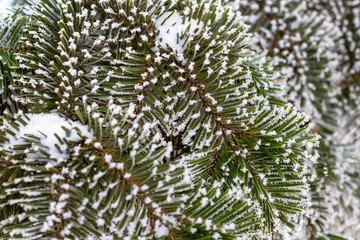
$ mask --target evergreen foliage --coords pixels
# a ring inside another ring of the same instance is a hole
[[[18,45],[20,34],[24,26],[28,22],[28,17],[23,15],[20,8],[11,15],[7,16],[4,20],[0,22],[0,83],[0,92],[1,96],[0,101],[0,113],[1,115],[6,108],[13,112],[17,112],[17,105],[13,101],[10,96],[13,91],[11,85],[13,84],[13,80],[11,68],[17,64],[15,57],[15,53],[17,53],[22,48]]]
[[[281,69],[284,74],[279,80],[285,88],[290,100],[298,107],[308,112],[312,115],[311,119],[315,126],[313,130],[321,135],[322,139],[318,149],[319,159],[314,169],[317,173],[317,179],[312,185],[312,200],[314,213],[297,227],[299,231],[297,239],[337,239],[337,234],[352,239],[360,238],[360,215],[358,207],[360,203],[360,193],[358,146],[358,102],[359,62],[357,58],[359,54],[360,34],[360,5],[358,1],[348,0],[334,1],[320,0],[316,1],[280,0],[230,0],[226,2],[244,15],[245,22],[252,26],[251,31],[258,40],[252,47],[265,55],[273,58],[272,65]]]
[[[338,65],[338,55],[332,51],[336,43],[336,38],[339,38],[338,28],[331,22],[330,17],[320,14],[309,7],[312,6],[312,1],[289,0],[259,1],[255,0],[251,1],[232,1],[230,0],[228,4],[234,7],[244,15],[244,19],[251,27],[251,31],[257,41],[252,47],[257,51],[264,55],[272,58],[272,65],[282,71],[283,75],[278,81],[283,84],[290,101],[310,113],[317,124],[325,125],[326,120],[331,123],[331,113],[332,109],[328,108],[331,100],[335,94],[334,89],[337,83],[332,71]]]
[[[223,7],[219,2],[195,1],[105,0],[64,1],[42,0],[19,27],[17,32],[11,31],[15,39],[20,39],[15,48],[4,48],[15,57],[7,69],[7,77],[1,79],[13,90],[11,97],[23,110],[19,111],[6,106],[1,125],[0,172],[1,193],[0,202],[0,239],[154,239],[249,239],[272,238],[275,233],[285,238],[290,237],[294,221],[304,214],[309,214],[310,197],[311,163],[317,161],[311,150],[319,138],[308,133],[311,128],[307,115],[283,100],[281,89],[275,82],[279,77],[266,63],[266,59],[258,58],[248,47],[251,40],[247,26],[241,20],[240,14]],[[33,129],[34,118],[42,122],[52,117],[63,123],[61,131],[43,133],[41,123]],[[174,42],[164,38],[175,24],[180,24]],[[0,37],[7,33],[6,27],[0,31]],[[3,24],[12,24],[8,18]]]
[[[337,130],[333,136],[332,141],[338,144],[337,149],[334,150],[335,158],[328,164],[329,178],[324,180],[321,184],[322,188],[330,192],[331,194],[323,194],[331,203],[329,206],[331,210],[329,215],[330,229],[340,232],[350,239],[356,239],[360,237],[360,212],[358,207],[360,204],[360,179],[359,138],[359,125],[357,120],[359,115],[359,93],[360,67],[359,63],[360,43],[360,4],[357,0],[325,1],[314,1],[312,8],[316,11],[327,15],[339,30],[339,36],[336,40],[336,47],[332,50],[337,53],[338,63],[334,71],[339,91],[337,98],[340,105],[336,118],[338,119]],[[332,184],[328,187],[330,180]]]

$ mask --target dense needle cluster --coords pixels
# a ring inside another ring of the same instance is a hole
[[[283,74],[278,81],[284,86],[290,101],[310,113],[315,118],[317,123],[326,122],[326,116],[331,110],[327,101],[335,95],[334,89],[337,80],[333,70],[337,66],[338,62],[337,54],[333,50],[335,47],[336,39],[339,35],[337,26],[333,24],[329,16],[321,14],[310,8],[312,1],[286,0],[267,0],[263,1],[229,0],[228,4],[239,10],[244,16],[245,22],[252,26],[251,30],[256,40],[252,47],[264,55],[272,58],[272,65],[280,69]]]
[[[1,122],[0,155],[0,182],[2,186],[0,200],[0,237],[11,239],[184,239],[271,239],[276,233],[284,239],[291,237],[292,222],[310,213],[310,182],[314,177],[308,169],[316,160],[316,154],[312,154],[312,146],[317,145],[318,137],[307,134],[311,128],[308,116],[283,100],[281,88],[274,82],[280,76],[267,67],[265,58],[259,58],[248,48],[251,38],[240,14],[222,6],[220,2],[211,1],[91,0],[62,1],[42,0],[25,24],[20,43],[21,49],[13,53],[17,63],[10,70],[12,81],[12,99],[23,111],[7,108]],[[50,120],[57,123],[57,127],[44,131],[42,124]]]
[[[227,0],[227,4],[240,11],[244,16],[245,22],[252,26],[250,30],[257,40],[252,48],[273,59],[271,65],[280,69],[284,74],[279,78],[279,82],[284,86],[289,99],[298,107],[310,113],[312,121],[316,126],[313,130],[323,136],[318,151],[320,156],[314,170],[318,175],[317,179],[312,185],[313,214],[297,227],[299,231],[297,239],[312,238],[318,237],[326,239],[334,239],[334,235],[356,239],[360,237],[360,213],[357,207],[360,203],[359,158],[359,137],[358,132],[359,120],[359,92],[360,16],[360,1],[352,0],[329,1],[325,0],[310,1],[288,0]]]

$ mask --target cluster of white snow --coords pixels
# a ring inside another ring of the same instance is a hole
[[[164,49],[169,50],[168,46],[178,54],[183,54],[187,48],[188,42],[192,40],[194,36],[200,33],[201,29],[203,28],[203,24],[201,21],[197,21],[193,19],[189,21],[187,17],[181,15],[176,11],[171,12],[166,12],[160,17],[155,21],[155,26],[159,33],[156,37],[156,39]]]
[[[32,146],[36,149],[40,149],[48,153],[50,157],[62,161],[68,159],[68,147],[66,143],[61,144],[58,139],[69,141],[78,141],[82,139],[82,137],[93,139],[94,138],[91,130],[89,131],[88,127],[78,122],[73,121],[60,116],[58,113],[51,113],[47,114],[43,113],[37,114],[27,114],[24,119],[27,123],[24,125],[20,125],[18,129],[16,129],[10,124],[5,122],[4,127],[11,130],[17,134],[14,136],[8,133],[6,136],[9,140],[3,145],[4,150],[10,150],[18,145],[28,144],[27,139],[37,138],[41,145],[37,146]],[[28,158],[39,158],[44,157],[39,151],[26,153]],[[60,149],[55,146],[58,145]],[[27,116],[28,120],[25,119]]]
[[[0,19],[8,15],[10,12],[11,7],[14,1],[12,0],[0,0]]]

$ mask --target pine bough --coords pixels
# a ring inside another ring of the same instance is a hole
[[[321,135],[322,139],[317,150],[319,158],[314,170],[318,176],[316,180],[312,185],[312,207],[314,211],[311,217],[299,222],[297,239],[342,239],[338,235],[352,239],[358,239],[360,231],[359,227],[360,217],[358,207],[360,203],[359,186],[359,136],[358,132],[359,102],[359,81],[360,17],[360,2],[356,0],[342,0],[336,1],[318,0],[226,0],[227,4],[233,7],[244,15],[244,21],[251,26],[250,30],[258,40],[250,47],[273,59],[271,65],[282,70],[284,74],[279,78],[279,82],[284,85],[290,101],[294,102],[296,106],[311,114],[311,121],[315,126],[313,130]]]
[[[65,1],[41,0],[19,36],[21,49],[16,51],[16,63],[12,67],[12,98],[23,111],[6,110],[1,122],[0,149],[0,239],[264,239],[271,239],[274,233],[279,234],[285,239],[291,236],[292,222],[310,211],[309,183],[313,178],[308,168],[317,158],[308,152],[318,142],[318,137],[307,134],[311,128],[308,117],[291,105],[283,102],[281,89],[275,82],[278,76],[247,47],[251,39],[239,14],[221,6],[218,2],[197,1],[93,0]]]

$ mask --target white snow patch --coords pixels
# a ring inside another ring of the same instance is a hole
[[[155,236],[156,238],[160,238],[164,236],[167,236],[169,233],[169,231],[167,227],[163,225],[160,225],[159,227],[155,229]]]
[[[0,8],[0,18],[4,18],[5,17],[10,13],[10,9],[12,8],[12,5],[14,1],[12,0],[0,0],[1,7]]]
[[[67,147],[66,145],[61,146],[61,144],[55,136],[56,133],[61,139],[65,139],[73,141],[78,141],[82,139],[77,133],[76,126],[80,131],[82,135],[88,137],[86,138],[94,139],[93,132],[88,130],[88,126],[82,125],[79,121],[75,122],[71,120],[67,120],[56,113],[40,113],[38,114],[28,114],[26,115],[29,119],[24,127],[21,123],[18,131],[13,128],[9,123],[5,123],[5,128],[11,129],[16,133],[15,137],[9,134],[8,133],[6,137],[10,140],[5,144],[4,143],[4,148],[9,150],[15,145],[20,145],[27,144],[23,137],[28,138],[24,135],[29,134],[33,135],[36,137],[40,138],[39,142],[44,145],[39,148],[50,154],[50,156],[59,160],[61,159],[63,160],[68,158],[68,154],[66,153]],[[27,156],[29,158],[37,158],[43,155],[39,153],[28,153]],[[66,136],[66,132],[62,127],[69,129],[70,133],[69,137]],[[57,143],[61,149],[60,153],[55,146]]]
[[[192,40],[194,36],[200,33],[200,32],[203,27],[203,22],[198,23],[198,22],[192,18],[190,22],[187,17],[183,24],[183,17],[176,11],[173,12],[167,12],[163,14],[160,18],[155,21],[155,26],[159,32],[156,39],[165,50],[169,50],[168,47],[169,46],[179,54],[183,54],[188,45],[188,42]],[[186,36],[181,39],[181,36],[185,31],[190,24],[189,34],[189,38],[186,43]]]

